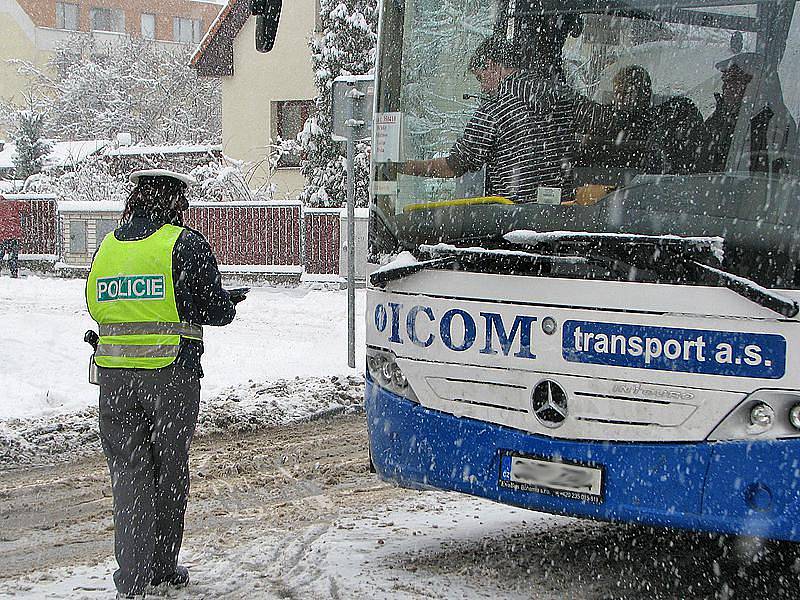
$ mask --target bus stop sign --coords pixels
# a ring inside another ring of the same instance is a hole
[[[334,79],[332,99],[333,137],[334,141],[346,141],[350,136],[354,140],[362,140],[371,138],[373,114],[373,109],[375,82],[374,75],[358,75],[356,76],[341,76]]]

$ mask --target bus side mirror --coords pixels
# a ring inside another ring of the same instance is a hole
[[[268,53],[273,49],[277,33],[280,17],[282,5],[282,0],[253,0],[252,5],[252,14],[257,17],[256,22],[255,44],[258,51],[264,53]]]

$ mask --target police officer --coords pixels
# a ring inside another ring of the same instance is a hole
[[[221,285],[221,277],[212,250],[201,234],[182,225],[182,212],[188,208],[186,190],[195,181],[187,175],[161,170],[135,171],[129,178],[135,186],[126,203],[121,226],[103,240],[95,256],[85,292],[90,313],[99,326],[99,341],[95,353],[100,389],[100,433],[111,476],[114,503],[115,553],[119,568],[113,575],[119,598],[142,598],[149,585],[188,585],[188,569],[178,565],[189,486],[188,453],[198,416],[204,325],[228,325],[235,317],[235,303]]]

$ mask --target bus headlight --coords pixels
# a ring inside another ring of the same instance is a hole
[[[755,435],[761,434],[769,430],[773,425],[775,415],[775,411],[768,404],[762,403],[758,403],[751,408],[749,418],[748,433]]]
[[[750,394],[720,422],[707,439],[712,441],[754,439],[777,439],[800,438],[800,392],[781,390],[761,389]]]
[[[397,387],[401,389],[405,389],[408,385],[408,381],[400,369],[397,365],[393,373],[393,382]]]
[[[380,381],[385,384],[391,383],[394,378],[394,371],[397,367],[393,360],[383,360],[380,375]]]
[[[795,429],[800,430],[800,404],[795,404],[790,410],[789,415],[789,419],[790,423]]]
[[[381,350],[371,348],[367,348],[367,368],[369,376],[380,386],[396,394],[411,400],[418,402],[417,398],[407,379],[399,366],[393,353]]]

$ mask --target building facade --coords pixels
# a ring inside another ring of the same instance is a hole
[[[19,66],[10,61],[27,61],[41,68],[46,66],[58,44],[79,32],[92,33],[100,42],[111,42],[125,36],[150,38],[165,44],[198,44],[222,8],[220,4],[195,0],[97,0],[0,0],[0,88],[3,98],[22,104],[27,81],[18,72]]]
[[[173,0],[169,2],[157,0],[15,0],[37,27],[57,30],[90,32],[95,31],[118,33],[170,42],[199,43],[221,9],[221,5],[212,1],[184,0]]]
[[[313,110],[316,96],[309,43],[318,26],[319,0],[292,0],[291,4],[284,3],[277,39],[273,50],[268,54],[261,54],[255,50],[255,17],[251,17],[251,0],[230,0],[205,37],[191,62],[201,76],[222,78],[223,84],[223,145],[225,155],[251,164],[249,185],[254,189],[271,189],[276,199],[296,199],[306,183],[299,169],[299,155],[286,154],[276,163],[273,159],[280,140],[294,140]]]

